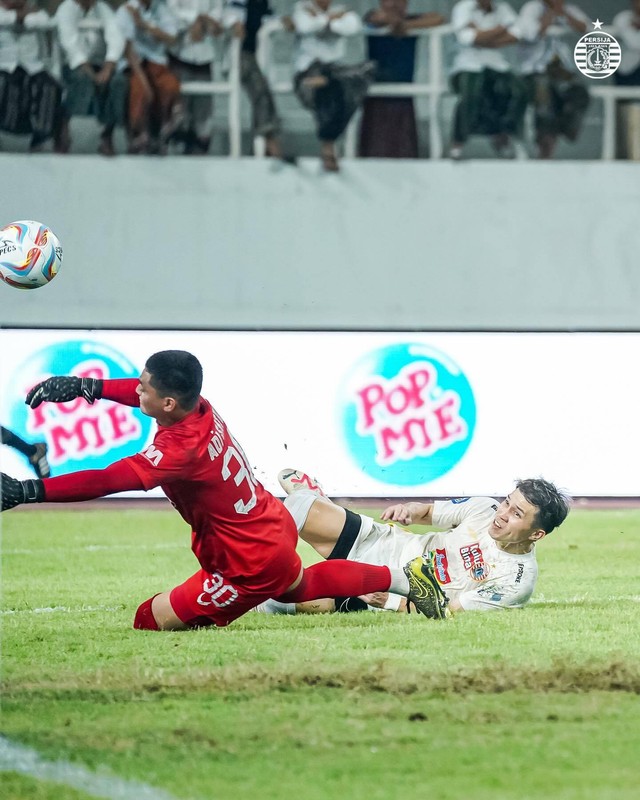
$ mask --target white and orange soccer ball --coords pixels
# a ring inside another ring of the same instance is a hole
[[[31,289],[41,287],[53,280],[60,268],[62,261],[62,248],[59,240],[47,225],[31,220],[20,220],[0,228],[0,279],[12,287],[23,289]]]

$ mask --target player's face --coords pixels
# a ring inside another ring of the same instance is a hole
[[[509,495],[505,499],[499,506],[493,521],[489,528],[489,534],[498,544],[507,548],[512,545],[514,550],[522,546],[528,547],[532,541],[540,538],[540,531],[535,524],[535,519],[538,508],[527,501],[520,490],[516,489]]]
[[[164,413],[165,399],[159,396],[158,392],[150,384],[151,376],[145,368],[140,376],[137,391],[140,403],[140,410],[145,414],[156,419]]]

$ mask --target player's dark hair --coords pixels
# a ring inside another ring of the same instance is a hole
[[[551,483],[541,478],[518,480],[516,487],[530,504],[536,507],[537,511],[534,520],[534,525],[549,534],[564,521],[569,511],[570,498]]]
[[[149,357],[145,366],[150,375],[150,385],[163,397],[173,396],[184,410],[190,410],[194,408],[200,395],[203,377],[202,367],[198,359],[189,352],[178,350],[169,350],[156,353]]]

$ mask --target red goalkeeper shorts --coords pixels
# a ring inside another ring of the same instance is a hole
[[[302,566],[301,559],[291,545],[281,548],[277,556],[273,558],[259,574],[241,580],[235,579],[231,580],[218,572],[211,572],[201,569],[180,585],[174,588],[170,594],[170,603],[175,613],[181,621],[192,627],[212,626],[224,627],[269,598],[280,596],[297,580]]]

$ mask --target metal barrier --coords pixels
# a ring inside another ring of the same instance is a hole
[[[237,158],[241,156],[241,98],[240,67],[241,39],[228,34],[227,38],[228,55],[228,71],[226,80],[215,80],[215,71],[218,66],[223,73],[225,68],[219,63],[214,61],[211,65],[211,76],[212,80],[208,82],[188,81],[181,83],[181,94],[187,96],[211,94],[215,99],[215,95],[227,95],[229,99],[228,116],[228,126],[230,157]]]
[[[607,85],[593,87],[590,91],[591,96],[603,99],[603,126],[601,159],[606,160],[613,160],[615,156],[617,129],[617,101],[634,100],[640,102],[640,87]]]
[[[215,95],[225,95],[229,97],[228,120],[229,148],[231,157],[238,158],[241,154],[240,71],[240,59],[241,43],[239,39],[230,35],[225,35],[225,43],[228,49],[228,65],[224,65],[224,59],[214,60],[211,64],[211,81],[189,81],[181,82],[181,94],[185,96]],[[102,28],[101,22],[91,21],[82,21],[78,27],[85,30],[93,30]],[[223,66],[228,66],[226,80],[216,80],[216,70],[225,71]],[[61,55],[56,36],[56,43],[53,49],[57,51],[57,58],[61,62]]]
[[[440,117],[442,98],[451,94],[444,66],[443,38],[453,33],[453,29],[449,24],[432,28],[412,31],[408,35],[428,38],[427,81],[407,83],[375,83],[369,89],[368,95],[378,97],[427,97],[429,101],[429,151],[431,160],[443,158],[443,135]],[[228,69],[224,71],[221,58],[211,64],[211,81],[181,83],[181,93],[186,96],[201,95],[225,95],[229,97],[228,124],[230,157],[238,158],[241,154],[241,93],[240,70],[241,40],[227,34]],[[601,159],[614,160],[617,129],[617,102],[622,101],[640,101],[640,87],[608,85],[590,86],[590,95],[603,101],[603,119]],[[258,33],[256,58],[274,93],[293,93],[292,64],[287,79],[274,76],[275,61],[272,56],[273,39],[275,35],[286,31],[279,19],[265,21]],[[62,72],[62,56],[56,32],[56,20],[52,20],[34,30],[41,32],[46,62],[52,74],[60,79]],[[353,119],[345,135],[345,156],[354,157],[357,120]],[[261,157],[265,154],[263,137],[254,137],[254,154]],[[85,21],[80,23],[81,30],[94,30],[102,27],[99,21]],[[384,29],[367,29],[362,36],[387,35]],[[226,80],[216,80],[216,69],[227,72]]]
[[[241,41],[237,38],[227,34],[226,41],[228,56],[227,63],[223,65],[223,58],[211,63],[211,81],[189,81],[181,83],[181,94],[186,96],[201,95],[227,95],[229,99],[228,118],[229,148],[231,157],[238,158],[241,154],[240,62]],[[61,78],[63,61],[61,49],[57,35],[57,27],[54,17],[48,23],[32,28],[40,34],[43,59],[52,75],[59,79]],[[80,30],[102,30],[102,23],[94,20],[84,20],[79,23]],[[227,80],[216,80],[216,68],[227,72]]]
[[[432,28],[413,31],[408,34],[428,38],[428,81],[408,83],[379,83],[371,85],[368,95],[379,97],[429,97],[429,152],[431,160],[443,158],[443,134],[441,122],[441,99],[451,94],[445,69],[443,41],[444,37],[454,33],[451,25],[443,25]],[[613,85],[590,86],[590,96],[603,100],[601,159],[614,160],[617,129],[617,102],[627,100],[640,101],[640,87],[624,87]],[[284,31],[282,24],[276,19],[262,26],[258,35],[258,61],[275,93],[293,92],[292,80],[273,79],[271,75],[272,57],[272,40],[275,34]],[[347,130],[345,137],[345,155],[354,157],[357,121],[354,119]],[[384,30],[369,29],[363,32],[364,36],[386,35]],[[264,149],[257,140],[254,150],[258,154]]]
[[[429,97],[429,130],[430,158],[438,159],[443,157],[443,136],[440,121],[440,99],[449,92],[447,78],[444,71],[443,38],[453,32],[453,28],[448,24],[431,28],[412,31],[407,35],[419,37],[428,37],[428,78],[427,82],[395,83],[375,83],[370,86],[368,95],[378,97]],[[272,73],[272,42],[275,35],[286,31],[281,22],[274,19],[263,24],[258,33],[256,55],[258,63],[266,77],[274,93],[293,93],[293,75],[286,79],[275,78]],[[355,145],[357,120],[353,119],[345,135],[345,156],[354,157],[356,149]],[[362,37],[388,35],[385,30],[372,28],[362,32]],[[257,136],[253,146],[256,155],[264,155],[264,145]]]

